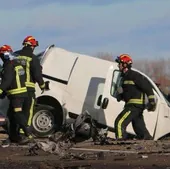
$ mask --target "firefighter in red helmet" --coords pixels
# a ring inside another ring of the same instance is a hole
[[[33,54],[34,50],[38,45],[39,47],[38,41],[32,36],[27,36],[23,41],[22,46],[23,44],[23,48],[20,50],[15,52],[15,54],[18,59],[17,59],[24,67],[26,71],[26,85],[28,92],[29,101],[28,102],[28,108],[27,117],[26,115],[28,125],[31,126],[32,119],[35,102],[35,83],[38,83],[39,86],[43,93],[43,90],[44,92],[46,86],[42,75],[42,67],[41,67],[39,59]],[[21,131],[21,133],[22,135],[23,131]]]
[[[39,46],[38,41],[32,36],[27,36],[23,41],[22,45],[25,46],[30,46],[35,48],[35,47]]]
[[[25,143],[31,140],[29,138],[31,135],[30,129],[27,125],[27,123],[25,115],[25,109],[28,96],[27,91],[26,85],[25,84],[26,78],[26,74],[24,68],[9,56],[13,55],[12,54],[12,48],[8,45],[3,45],[0,49],[0,58],[2,59],[3,63],[3,69],[1,74],[1,78],[2,80],[0,86],[0,96],[7,96],[10,102],[8,111],[7,116],[9,120],[10,123],[8,133],[10,138],[6,140],[1,144],[5,145],[9,145],[10,139],[12,142],[15,136],[15,141],[22,143]],[[18,126],[23,129],[24,133],[26,137],[24,137],[26,138],[21,140],[17,135],[17,126]],[[13,125],[14,126],[16,127],[14,129]]]
[[[12,50],[11,46],[7,45],[4,45],[0,47],[0,53],[8,52],[12,52]]]
[[[127,54],[123,54],[119,56],[118,56],[116,60],[115,60],[118,64],[119,69],[121,72],[122,81],[121,83],[121,87],[118,88],[117,93],[117,99],[118,101],[122,100],[126,103],[123,110],[117,117],[114,125],[116,138],[119,140],[126,140],[128,137],[126,130],[128,124],[132,122],[133,129],[136,134],[138,139],[152,139],[152,137],[146,127],[143,116],[143,112],[146,107],[145,102],[145,94],[147,95],[149,102],[147,107],[148,111],[154,111],[156,106],[154,95],[151,84],[150,83],[145,77],[136,71],[135,71],[131,69],[132,65],[133,62],[131,57]]]

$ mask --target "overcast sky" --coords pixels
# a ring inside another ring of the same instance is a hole
[[[15,50],[20,48],[23,40],[27,35],[34,35],[39,41],[40,46],[38,47],[37,51],[43,50],[47,45],[54,44],[59,47],[76,52],[85,54],[94,55],[99,52],[108,52],[113,53],[114,56],[122,53],[129,53],[135,58],[151,57],[155,58],[162,57],[170,57],[170,0],[12,0],[1,1],[0,10],[0,45],[7,44],[12,45]]]

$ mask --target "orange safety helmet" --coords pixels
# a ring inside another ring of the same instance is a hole
[[[117,57],[115,61],[118,63],[125,63],[129,65],[131,65],[133,62],[131,56],[130,56],[127,54],[121,54],[121,55]]]
[[[29,45],[35,47],[39,46],[38,41],[32,36],[27,36],[24,40],[22,44],[25,46]]]
[[[0,47],[0,53],[9,52],[13,52],[12,48],[10,48],[12,47],[8,45],[4,45]]]

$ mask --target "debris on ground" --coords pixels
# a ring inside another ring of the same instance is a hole
[[[34,144],[29,147],[29,155],[38,155],[38,150],[43,150],[43,151],[57,155],[61,158],[65,158],[68,154],[68,150],[74,145],[78,142],[81,142],[89,139],[92,138],[93,142],[97,143],[97,142],[101,145],[107,144],[108,145],[112,143],[109,143],[109,139],[107,137],[107,129],[98,129],[95,124],[95,123],[90,115],[87,111],[86,111],[79,115],[73,123],[64,125],[63,128],[63,132],[60,132],[56,133],[49,137],[50,138],[46,141],[38,141]]]
[[[73,144],[70,140],[66,139],[65,134],[63,133],[58,133],[54,135],[57,137],[54,140],[54,136],[49,138],[48,140],[44,141],[36,141],[36,143],[32,145],[30,145],[29,150],[29,155],[38,155],[38,151],[40,150],[44,150],[42,151],[57,155],[61,158],[62,158],[67,155],[68,148],[69,150],[73,145]]]
[[[131,169],[141,168],[150,169],[158,168],[161,169],[166,169],[170,168],[170,144],[169,140],[160,140],[156,141],[152,140],[137,140],[117,141],[108,137],[107,136],[107,128],[103,129],[97,128],[94,121],[92,121],[90,116],[86,113],[77,119],[76,119],[74,123],[68,124],[62,127],[64,128],[61,131],[54,134],[47,139],[35,139],[35,143],[23,146],[19,146],[14,144],[7,148],[0,148],[1,151],[3,152],[0,157],[0,168],[17,169],[23,168],[26,169],[44,169],[71,168],[98,169],[105,168],[109,169],[114,167],[118,169],[122,168]],[[93,126],[93,129],[90,127]]]
[[[116,144],[116,141],[114,141],[113,145],[94,145],[93,139],[91,139],[84,142],[80,142],[73,145],[62,158],[58,155],[52,153],[46,152],[41,149],[39,149],[36,151],[38,155],[31,156],[24,153],[33,145],[26,146],[22,146],[13,145],[7,148],[0,148],[0,151],[4,152],[0,155],[0,168],[3,169],[16,169],[14,168],[21,169],[21,168],[28,169],[42,169],[69,168],[80,168],[84,166],[84,169],[90,169],[113,168],[113,166],[118,169],[135,169],[140,168],[149,169],[153,169],[157,168],[162,169],[167,169],[167,167],[170,167],[170,153],[165,153],[170,150],[170,148],[165,149],[164,147],[170,145],[170,142],[162,140],[156,141],[151,140],[147,141],[141,140],[129,141],[125,142]],[[37,140],[37,142],[44,142],[49,140],[40,139],[42,140]],[[132,149],[128,149],[129,146]]]

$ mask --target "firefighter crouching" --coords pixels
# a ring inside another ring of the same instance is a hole
[[[28,98],[27,89],[25,85],[26,76],[25,75],[25,71],[23,67],[13,60],[10,60],[11,53],[12,51],[11,47],[7,45],[3,45],[0,49],[0,58],[2,59],[3,63],[3,68],[1,77],[2,79],[0,86],[0,94],[1,98],[3,98],[5,93],[8,98],[10,102],[9,104],[9,108],[7,114],[8,119],[9,117],[9,123],[10,123],[8,133],[11,140],[15,137],[13,137],[14,134],[16,139],[16,135],[17,131],[15,130],[18,128],[13,126],[19,126],[24,131],[25,135],[24,139],[20,140],[16,140],[21,143],[25,143],[30,140],[29,137],[31,136],[31,132],[29,127],[27,126],[27,122],[24,114],[25,112],[25,106]],[[3,142],[4,146],[5,144],[9,144],[9,139],[8,139]]]
[[[150,140],[152,138],[150,134],[145,125],[143,114],[144,109],[146,108],[145,105],[145,100],[144,98],[146,93],[149,102],[147,107],[148,111],[154,111],[156,106],[154,95],[151,84],[149,82],[146,78],[139,73],[134,71],[131,69],[132,65],[132,61],[131,57],[127,54],[122,54],[115,60],[118,64],[119,70],[121,71],[122,81],[122,85],[118,90],[117,101],[123,100],[125,103],[124,110],[118,115],[115,121],[114,128],[115,126],[115,134],[117,139],[120,140],[126,140],[127,136],[126,129],[129,123],[132,122],[133,129],[136,134],[138,139]]]
[[[23,48],[20,50],[15,52],[15,54],[19,61],[23,66],[25,68],[26,74],[26,85],[28,92],[28,99],[29,97],[28,106],[28,111],[26,115],[27,123],[30,127],[32,120],[33,114],[35,102],[35,85],[36,81],[38,83],[40,88],[42,91],[43,93],[46,88],[42,75],[42,67],[41,67],[39,59],[33,54],[35,48],[39,45],[37,40],[32,36],[27,36],[24,40],[22,44],[23,44]],[[22,133],[23,133],[23,131],[19,131]]]

